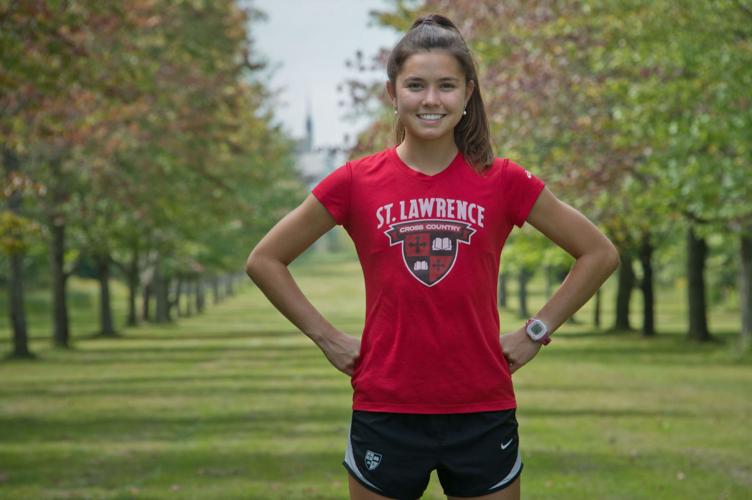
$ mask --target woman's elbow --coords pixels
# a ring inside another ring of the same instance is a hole
[[[258,247],[255,247],[251,252],[248,257],[246,261],[245,268],[246,273],[252,281],[256,282],[255,276],[257,276],[259,271],[263,266],[263,257],[257,252]]]
[[[607,246],[604,252],[605,256],[604,259],[606,268],[609,276],[615,272],[618,268],[620,264],[620,257],[618,249],[609,241]]]
[[[259,279],[262,279],[262,275],[271,269],[278,265],[285,266],[288,264],[281,260],[281,258],[270,252],[262,250],[258,244],[251,252],[246,260],[245,269],[246,273],[253,282],[258,284]]]

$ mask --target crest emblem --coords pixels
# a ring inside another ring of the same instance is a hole
[[[433,286],[444,278],[452,268],[457,258],[459,243],[469,244],[472,236],[476,230],[472,228],[470,224],[462,222],[430,219],[432,220],[415,220],[391,225],[385,233],[389,238],[391,245],[402,244],[403,259],[407,268],[414,277],[427,286]]]
[[[374,452],[368,449],[365,458],[365,463],[368,469],[369,470],[373,470],[377,468],[380,464],[382,459],[382,455]]]

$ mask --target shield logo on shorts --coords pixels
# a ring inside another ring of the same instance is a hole
[[[382,455],[369,450],[368,449],[365,458],[365,463],[368,469],[369,470],[373,470],[377,468],[380,464],[382,459]]]
[[[391,225],[385,233],[390,238],[390,245],[402,244],[404,263],[412,275],[425,285],[430,287],[442,280],[452,269],[457,257],[459,243],[470,244],[471,237],[476,231],[468,223],[444,220],[416,220]]]

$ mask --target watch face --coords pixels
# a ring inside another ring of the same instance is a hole
[[[547,332],[547,328],[543,322],[537,319],[531,321],[527,327],[528,334],[532,339],[537,341],[544,337]]]
[[[531,332],[537,337],[543,334],[545,330],[543,326],[538,322],[535,322],[531,323],[530,328]]]

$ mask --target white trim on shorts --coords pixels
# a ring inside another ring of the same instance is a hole
[[[507,476],[498,483],[492,486],[489,490],[495,489],[500,487],[511,481],[519,472],[522,465],[521,456],[518,448],[517,458],[514,465],[512,469]]]
[[[347,447],[344,460],[352,472],[356,475],[359,480],[373,488],[379,491],[383,491],[375,485],[366,479],[360,471],[357,465],[355,460],[351,442],[351,423],[348,432],[347,443]]]

